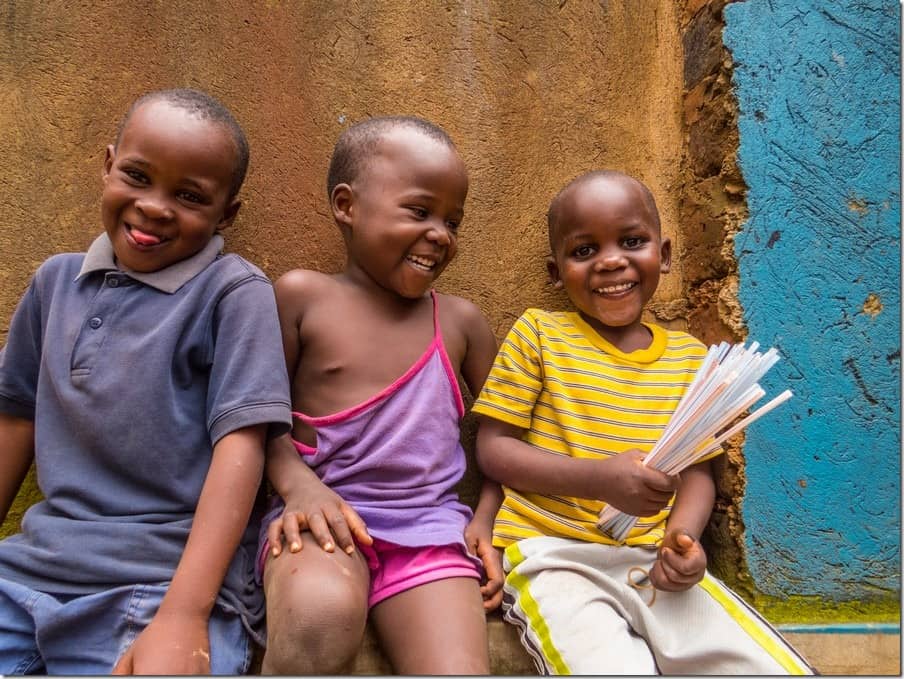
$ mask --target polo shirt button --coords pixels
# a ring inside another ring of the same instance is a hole
[[[92,329],[98,329],[103,323],[102,319],[98,317],[94,317],[89,320],[89,324]]]
[[[120,282],[121,281],[117,278],[110,278],[109,277],[108,282],[109,287],[115,288],[119,286]]]

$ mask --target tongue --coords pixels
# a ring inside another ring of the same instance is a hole
[[[131,232],[132,237],[138,244],[148,246],[155,245],[161,242],[160,238],[151,234],[148,234],[133,228]]]

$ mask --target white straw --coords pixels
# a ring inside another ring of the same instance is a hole
[[[735,421],[766,393],[757,382],[780,359],[777,350],[772,347],[764,353],[758,352],[760,344],[753,342],[748,349],[743,343],[733,345],[723,342],[718,345],[711,346],[672,415],[660,438],[643,460],[643,464],[672,475],[677,473],[717,451],[724,442],[792,396],[790,389],[785,391],[742,419]],[[597,526],[621,543],[636,523],[636,518],[608,505],[600,513]]]

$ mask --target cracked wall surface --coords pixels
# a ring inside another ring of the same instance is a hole
[[[749,337],[777,347],[784,358],[763,382],[769,394],[791,387],[795,395],[767,425],[750,427],[744,448],[747,482],[743,505],[747,559],[756,588],[772,596],[811,595],[836,600],[900,599],[900,424],[901,420],[900,325],[900,4],[886,0],[844,0],[839,2],[750,0],[725,7],[725,43],[732,55],[739,108],[739,164],[746,184],[749,215],[733,240],[738,264],[738,296]]]

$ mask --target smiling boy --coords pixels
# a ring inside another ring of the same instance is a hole
[[[248,163],[247,141],[232,115],[216,99],[196,90],[167,90],[144,95],[129,110],[115,144],[108,147],[103,168],[102,220],[105,229],[85,254],[58,254],[41,265],[16,309],[0,359],[0,518],[5,516],[32,461],[44,499],[26,512],[20,533],[0,542],[0,673],[106,674],[242,673],[251,658],[249,631],[259,627],[263,612],[261,596],[253,585],[253,543],[257,532],[249,522],[263,471],[265,436],[289,429],[288,389],[272,286],[260,270],[236,255],[223,255],[221,231],[232,223],[241,205],[237,197]]]
[[[707,559],[699,540],[713,507],[714,485],[708,459],[672,478],[640,463],[662,431],[707,351],[692,336],[644,322],[641,314],[671,264],[671,243],[662,235],[654,198],[644,184],[620,172],[598,171],[581,175],[564,187],[551,203],[548,219],[551,254],[546,263],[551,281],[566,292],[577,311],[550,312],[529,308],[515,324],[503,344],[473,410],[481,415],[477,444],[478,461],[485,474],[503,484],[505,498],[495,520],[493,544],[505,549],[503,609],[543,674],[753,674],[812,673],[803,659],[751,608],[706,571]],[[607,504],[641,518],[621,545],[597,528],[598,512]]]

